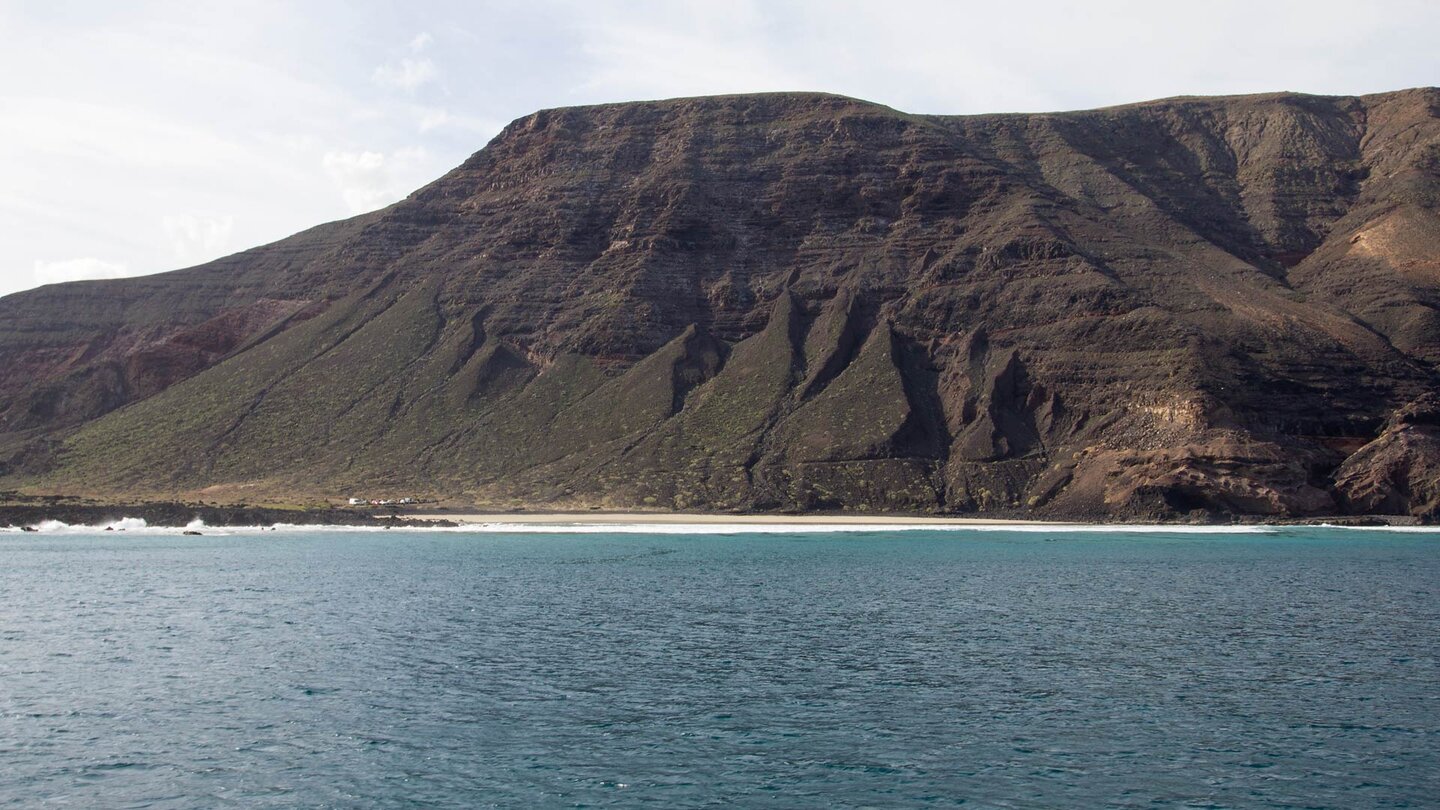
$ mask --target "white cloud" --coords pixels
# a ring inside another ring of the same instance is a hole
[[[127,265],[90,257],[47,262],[36,260],[33,265],[32,277],[37,284],[48,284],[84,280],[121,278],[130,275]]]
[[[783,90],[825,89],[812,86],[817,79],[805,77],[805,71],[785,65],[781,50],[768,48],[763,40],[751,37],[742,25],[725,32],[662,28],[647,22],[638,24],[606,19],[588,30],[583,52],[594,62],[592,68],[577,90],[584,94],[597,94],[613,100]]]
[[[322,166],[340,192],[341,197],[351,213],[357,214],[374,210],[403,198],[421,182],[416,176],[429,161],[430,155],[424,147],[406,147],[387,154],[370,150],[357,151],[333,150],[326,152],[322,158]]]
[[[441,77],[441,70],[431,58],[419,56],[433,44],[434,38],[427,32],[421,32],[413,37],[408,43],[407,47],[412,56],[407,56],[385,63],[374,69],[371,76],[373,83],[382,88],[390,90],[398,90],[412,94],[425,85],[438,81]]]
[[[376,209],[391,201],[385,167],[385,157],[382,153],[370,151],[353,152],[349,151],[329,151],[322,157],[322,165],[337,187],[348,209],[354,214]]]
[[[447,125],[452,119],[448,111],[440,108],[432,108],[419,111],[418,131],[423,134]]]
[[[235,220],[232,215],[206,216],[192,214],[164,215],[161,220],[163,230],[171,242],[174,258],[183,266],[200,263],[224,255],[230,246]]]
[[[414,59],[406,57],[377,67],[372,74],[373,81],[381,87],[413,93],[424,85],[439,80],[440,70],[430,58]]]
[[[503,128],[509,121],[496,118],[475,116],[457,113],[446,107],[415,106],[411,112],[414,117],[417,132],[422,135],[434,133],[463,138],[467,146],[472,146],[471,151],[480,147]]]

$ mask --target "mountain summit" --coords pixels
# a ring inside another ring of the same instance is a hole
[[[492,506],[532,504],[722,510],[980,511],[1077,518],[1404,513],[1435,517],[1440,500],[1440,90],[1425,88],[1362,97],[1264,96],[1171,99],[1086,112],[927,117],[821,93],[730,96],[547,110],[519,119],[457,169],[391,207],[190,269],[143,278],[51,285],[0,300],[0,485],[37,490],[136,496],[204,491],[222,499],[381,492],[457,497]]]

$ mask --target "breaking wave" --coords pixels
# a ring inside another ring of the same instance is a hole
[[[123,517],[113,521],[97,524],[71,524],[57,520],[46,520],[27,527],[0,527],[0,532],[33,532],[47,534],[93,534],[97,532],[128,532],[142,534],[178,534],[189,531],[215,531],[198,518],[191,521],[182,527],[166,526],[151,526],[144,518],[132,517]],[[227,527],[225,531],[244,530],[258,531],[271,529],[268,527]]]
[[[111,522],[97,525],[71,524],[56,520],[49,520],[43,521],[31,527],[35,531],[45,533],[92,533],[98,531],[140,531],[150,529],[146,521],[142,518],[123,517]],[[18,528],[11,531],[24,531]]]

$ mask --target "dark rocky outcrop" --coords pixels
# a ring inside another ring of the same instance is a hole
[[[251,498],[392,488],[489,504],[758,510],[855,509],[1153,518],[1394,513],[1434,516],[1439,468],[1430,394],[1440,383],[1440,90],[1418,89],[1363,97],[1261,96],[1174,99],[1093,111],[1035,115],[915,116],[853,99],[814,94],[735,96],[548,110],[518,120],[459,168],[390,208],[188,270],[137,279],[49,286],[0,300],[0,484],[40,491]]]
[[[1409,514],[1432,521],[1440,517],[1440,395],[1428,394],[1399,409],[1390,419],[1381,435],[1346,459],[1335,473],[1335,492],[1346,512],[1353,514]]]

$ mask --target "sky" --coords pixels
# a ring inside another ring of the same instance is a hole
[[[0,0],[0,295],[58,281],[140,275],[190,266],[394,202],[462,162],[511,120],[539,109],[568,105],[739,92],[818,90],[856,96],[914,113],[956,114],[1079,109],[1165,97],[1288,90],[1325,94],[1358,94],[1440,84],[1440,3],[1435,0],[1269,0],[1029,2],[786,0],[435,2],[130,0]]]

